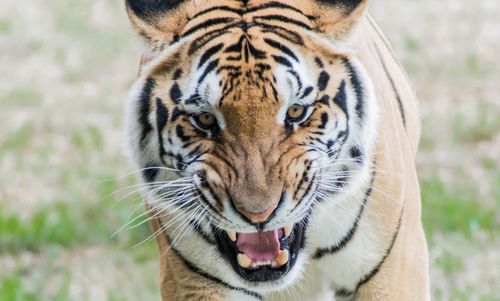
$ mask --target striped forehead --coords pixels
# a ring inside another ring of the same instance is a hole
[[[296,49],[305,45],[300,31],[311,30],[311,17],[307,16],[293,6],[278,2],[271,2],[251,7],[242,6],[241,1],[225,2],[223,6],[214,2],[214,6],[205,7],[194,14],[184,28],[180,38],[189,41],[188,49],[186,55],[190,57],[198,57],[197,61],[192,62],[187,90],[189,95],[193,95],[212,105],[216,104],[217,96],[228,92],[234,85],[238,85],[241,78],[254,79],[259,82],[284,80],[284,72],[293,77],[291,83],[303,86],[302,82],[297,82],[301,68],[297,67],[299,60]],[[289,88],[282,92],[289,92]]]
[[[169,94],[175,104],[182,104],[186,112],[208,111],[214,113],[223,125],[223,117],[220,111],[223,102],[246,102],[258,100],[273,104],[276,108],[278,122],[283,121],[288,106],[295,103],[307,105],[313,103],[318,92],[317,75],[317,64],[311,56],[302,54],[312,52],[304,41],[311,28],[309,17],[293,7],[282,3],[270,2],[266,4],[246,9],[217,6],[200,11],[190,18],[177,42],[170,47],[173,51],[163,52],[168,58],[163,65],[169,65]]]
[[[198,54],[198,60],[193,62],[187,84],[186,90],[191,94],[195,95],[212,105],[216,105],[219,98],[238,88],[246,88],[262,90],[271,89],[269,96],[264,90],[265,98],[272,100],[279,101],[277,94],[287,99],[294,98],[307,102],[306,97],[312,94],[313,82],[308,82],[312,76],[305,60],[301,59],[300,52],[293,48],[286,46],[281,42],[270,37],[265,37],[261,40],[253,39],[240,33],[231,35],[215,42]]]

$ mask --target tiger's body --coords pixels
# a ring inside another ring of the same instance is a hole
[[[414,162],[420,131],[416,98],[384,38],[369,16],[365,15],[366,1],[164,1],[127,1],[129,16],[149,47],[137,82],[130,96],[128,123],[133,160],[143,172],[143,180],[148,188],[145,195],[150,221],[161,251],[161,289],[164,300],[429,300],[427,250],[420,219],[420,196]]]

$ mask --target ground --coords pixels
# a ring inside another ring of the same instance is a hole
[[[123,151],[123,109],[128,90],[136,74],[140,45],[128,23],[122,1],[72,0],[19,1],[5,0],[0,11],[0,248],[0,300],[158,300],[156,247],[144,223],[111,235],[144,210],[135,187],[135,177]],[[418,160],[423,202],[423,218],[430,249],[433,300],[500,300],[498,281],[500,277],[500,215],[500,53],[500,2],[493,0],[474,1],[458,0],[434,1],[372,0],[370,11],[388,37],[411,78],[420,100],[423,123],[423,135]]]

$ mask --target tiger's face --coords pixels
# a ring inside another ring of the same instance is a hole
[[[147,184],[147,201],[154,210],[165,216],[169,227],[164,227],[175,247],[185,233],[178,229],[196,229],[202,239],[214,242],[220,255],[246,283],[269,285],[296,276],[304,256],[309,218],[328,194],[338,193],[349,184],[352,172],[365,166],[366,129],[363,123],[370,105],[365,103],[369,91],[362,70],[350,56],[335,49],[328,41],[309,32],[315,26],[306,15],[295,12],[295,35],[283,29],[273,30],[258,20],[267,20],[259,10],[238,20],[231,11],[218,11],[217,19],[226,22],[224,29],[216,30],[196,13],[184,26],[179,39],[164,49],[146,65],[131,95],[129,105],[129,131],[134,160],[143,171],[143,179]]]

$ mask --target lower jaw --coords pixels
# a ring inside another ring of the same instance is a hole
[[[294,267],[296,263],[304,243],[304,237],[305,223],[296,223],[292,232],[288,238],[289,242],[281,247],[282,250],[287,250],[289,255],[287,263],[279,267],[264,266],[254,269],[247,269],[240,266],[237,261],[238,250],[233,242],[228,237],[225,231],[215,231],[219,249],[231,265],[234,271],[245,280],[250,282],[263,284],[266,283],[276,282],[288,275]]]

